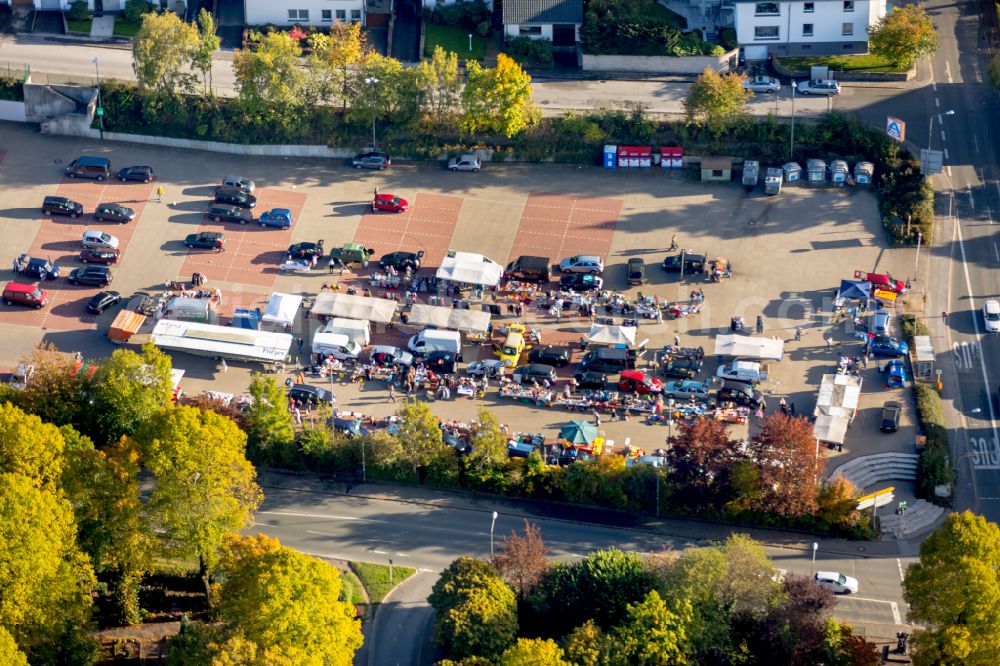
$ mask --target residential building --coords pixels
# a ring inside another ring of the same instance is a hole
[[[302,26],[313,25],[318,27],[329,26],[336,22],[350,22],[365,23],[365,0],[280,0],[276,2],[269,2],[262,0],[244,0],[246,25],[260,25],[271,24],[282,26],[297,24]]]
[[[738,43],[743,47],[747,61],[766,59],[769,55],[785,56],[826,55],[849,53],[866,53],[868,49],[868,27],[884,16],[887,10],[886,0],[801,0],[783,1],[733,0]]]
[[[510,38],[524,36],[534,39],[548,39],[557,47],[575,47],[579,39],[579,31],[583,21],[583,0],[504,0],[502,6],[502,20],[506,36]]]

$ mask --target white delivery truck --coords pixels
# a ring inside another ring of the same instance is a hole
[[[435,351],[446,351],[455,354],[457,359],[461,361],[461,350],[462,346],[461,335],[458,331],[430,329],[426,329],[408,339],[407,347],[412,353],[426,355]]]
[[[251,330],[184,321],[162,319],[156,323],[149,340],[158,348],[168,351],[180,351],[211,358],[259,362],[270,365],[286,361],[293,339],[291,334]]]
[[[360,320],[337,317],[327,322],[325,326],[320,330],[325,333],[338,333],[346,335],[354,342],[363,347],[370,345],[370,323],[365,320]]]
[[[768,365],[753,361],[737,360],[730,363],[720,365],[716,373],[717,377],[727,380],[745,383],[757,383],[767,379],[767,375]]]
[[[355,360],[359,358],[362,350],[361,346],[342,333],[329,333],[319,330],[314,335],[312,346],[312,354],[324,354],[339,360]]]

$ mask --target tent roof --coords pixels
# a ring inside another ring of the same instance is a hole
[[[491,318],[488,312],[466,309],[461,309],[421,304],[415,304],[411,309],[409,316],[409,324],[456,330],[486,332]]]
[[[311,309],[311,313],[330,317],[343,317],[352,319],[365,320],[378,323],[391,323],[397,304],[392,300],[325,291],[318,294]]]
[[[814,412],[817,416],[821,414],[834,415],[844,414],[851,418],[858,406],[862,383],[860,378],[848,375],[832,374],[825,374],[822,379],[818,394],[816,407]]]
[[[596,344],[615,345],[625,345],[634,346],[637,327],[631,327],[612,325],[593,324],[588,335],[588,340],[592,343]]]
[[[494,286],[499,283],[503,273],[503,266],[480,254],[454,251],[449,251],[445,257],[436,273],[436,278],[467,284],[472,284],[486,286]]]
[[[775,338],[763,338],[734,334],[716,336],[715,354],[721,356],[746,357],[761,360],[781,360],[783,356],[783,341]]]
[[[302,296],[277,292],[273,292],[270,297],[267,307],[262,317],[263,321],[268,322],[276,323],[289,326],[293,324],[295,317],[303,299]]]
[[[813,433],[815,438],[819,441],[837,444],[843,444],[850,419],[844,416],[833,416],[824,414],[817,417],[814,426]]]
[[[866,281],[856,280],[842,280],[838,294],[838,298],[853,299],[867,299],[871,297],[871,283]]]

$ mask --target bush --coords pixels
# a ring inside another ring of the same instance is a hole
[[[85,21],[91,19],[92,15],[88,7],[88,3],[83,0],[76,0],[71,3],[67,12],[67,19],[71,21]]]
[[[480,36],[488,36],[491,14],[489,7],[481,0],[472,0],[470,1],[459,1],[451,4],[441,5],[433,9],[431,15],[432,22],[450,26],[461,26],[469,30],[477,30],[481,24],[486,23],[487,27],[486,33]]]
[[[127,0],[123,13],[126,20],[132,23],[137,23],[141,21],[143,15],[154,11],[154,6],[146,0]]]
[[[1000,53],[992,58],[987,68],[987,78],[994,87],[1000,88]]]
[[[12,76],[0,76],[0,100],[13,101],[23,101],[23,81]]]
[[[527,66],[550,66],[554,60],[551,40],[545,39],[536,40],[523,36],[508,39],[503,51],[520,64]]]
[[[921,319],[914,315],[910,314],[904,314],[901,318],[901,328],[904,339],[912,350],[914,346],[914,336],[926,336],[930,335],[930,331]]]
[[[727,51],[734,49],[738,46],[737,35],[735,29],[731,28],[726,28],[720,32],[719,41],[723,48]]]
[[[919,420],[926,442],[919,459],[917,474],[916,491],[917,496],[943,506],[950,506],[952,497],[937,497],[934,492],[936,486],[943,485],[952,486],[953,472],[941,399],[935,388],[928,384],[919,383],[914,385],[914,390]]]

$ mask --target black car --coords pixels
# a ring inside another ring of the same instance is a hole
[[[721,388],[717,391],[716,398],[718,402],[732,402],[752,408],[756,409],[764,405],[764,398],[762,394],[752,388],[750,385],[737,382],[727,381],[723,381]]]
[[[581,291],[600,290],[603,285],[603,279],[587,273],[572,273],[564,275],[560,278],[560,286],[564,289],[572,289],[576,291]]]
[[[148,183],[154,180],[155,176],[151,167],[147,166],[131,166],[120,169],[117,175],[118,179],[122,182],[133,181]]]
[[[121,295],[116,291],[107,290],[99,292],[92,297],[87,304],[87,311],[94,314],[100,314],[107,309],[118,304],[121,300]]]
[[[187,248],[208,249],[212,249],[222,251],[225,243],[225,236],[220,232],[200,232],[198,233],[190,234],[186,236],[184,243]]]
[[[246,224],[253,221],[253,214],[249,209],[238,206],[230,205],[212,205],[205,215],[216,222],[232,222],[242,224]]]
[[[685,379],[694,379],[701,371],[703,366],[703,362],[697,359],[679,358],[671,358],[666,364],[661,367],[660,374],[666,377]]]
[[[88,266],[75,269],[69,274],[68,279],[71,284],[78,285],[106,286],[112,283],[113,277],[109,268],[105,266]]]
[[[883,406],[880,423],[880,430],[884,432],[895,432],[898,430],[902,409],[902,403],[895,401],[886,401]]]
[[[57,215],[66,215],[73,219],[83,214],[83,207],[80,203],[64,197],[54,196],[46,196],[43,201],[42,211],[46,216]]]
[[[54,280],[59,277],[61,271],[59,267],[48,259],[31,257],[26,254],[21,254],[16,261],[18,274],[34,279],[41,279],[43,272],[46,280]]]
[[[337,399],[334,393],[322,388],[305,384],[295,384],[288,390],[288,397],[298,402],[305,403],[309,403],[315,406],[322,402],[333,405]]]
[[[95,208],[94,219],[98,221],[107,221],[125,224],[135,219],[136,215],[135,211],[131,208],[115,203],[104,203],[99,205]]]
[[[412,365],[414,361],[414,357],[410,352],[396,347],[383,345],[378,345],[372,348],[370,356],[371,360],[378,366],[395,366],[408,367]]]
[[[228,204],[253,209],[257,204],[257,198],[248,192],[236,187],[220,187],[216,190],[214,198],[215,202]]]
[[[399,251],[384,255],[379,261],[380,266],[385,269],[392,267],[400,271],[405,271],[407,267],[414,271],[419,269],[425,252],[421,250],[416,253],[410,252]]]
[[[531,363],[514,369],[512,376],[514,382],[524,384],[529,384],[535,381],[541,382],[546,379],[553,383],[556,379],[556,374],[553,366],[537,363]]]
[[[116,249],[112,250],[108,249],[89,248],[85,248],[81,250],[79,257],[80,262],[84,264],[90,263],[103,264],[107,265],[116,263],[120,256],[120,251]]]
[[[558,367],[565,367],[570,361],[570,354],[569,349],[553,347],[545,347],[541,348],[534,348],[529,352],[528,359],[530,363],[534,363]]]
[[[365,168],[382,170],[391,165],[391,159],[389,155],[380,151],[368,151],[356,155],[352,161],[352,165],[358,169]]]
[[[599,372],[587,371],[577,372],[574,376],[579,388],[584,389],[606,389],[608,382],[607,375]]]
[[[287,252],[289,259],[310,259],[314,256],[320,257],[324,257],[323,241],[319,241],[315,243],[311,242],[302,242],[293,244],[288,247]]]
[[[676,255],[668,255],[663,261],[662,266],[664,271],[669,272],[682,272],[685,274],[704,273],[706,266],[706,256],[687,252],[683,252]]]
[[[431,352],[424,357],[424,365],[438,375],[455,374],[459,358],[452,352],[441,350],[436,350]]]
[[[642,285],[646,283],[645,272],[645,263],[643,259],[639,258],[631,258],[627,264],[627,281],[629,285]]]

